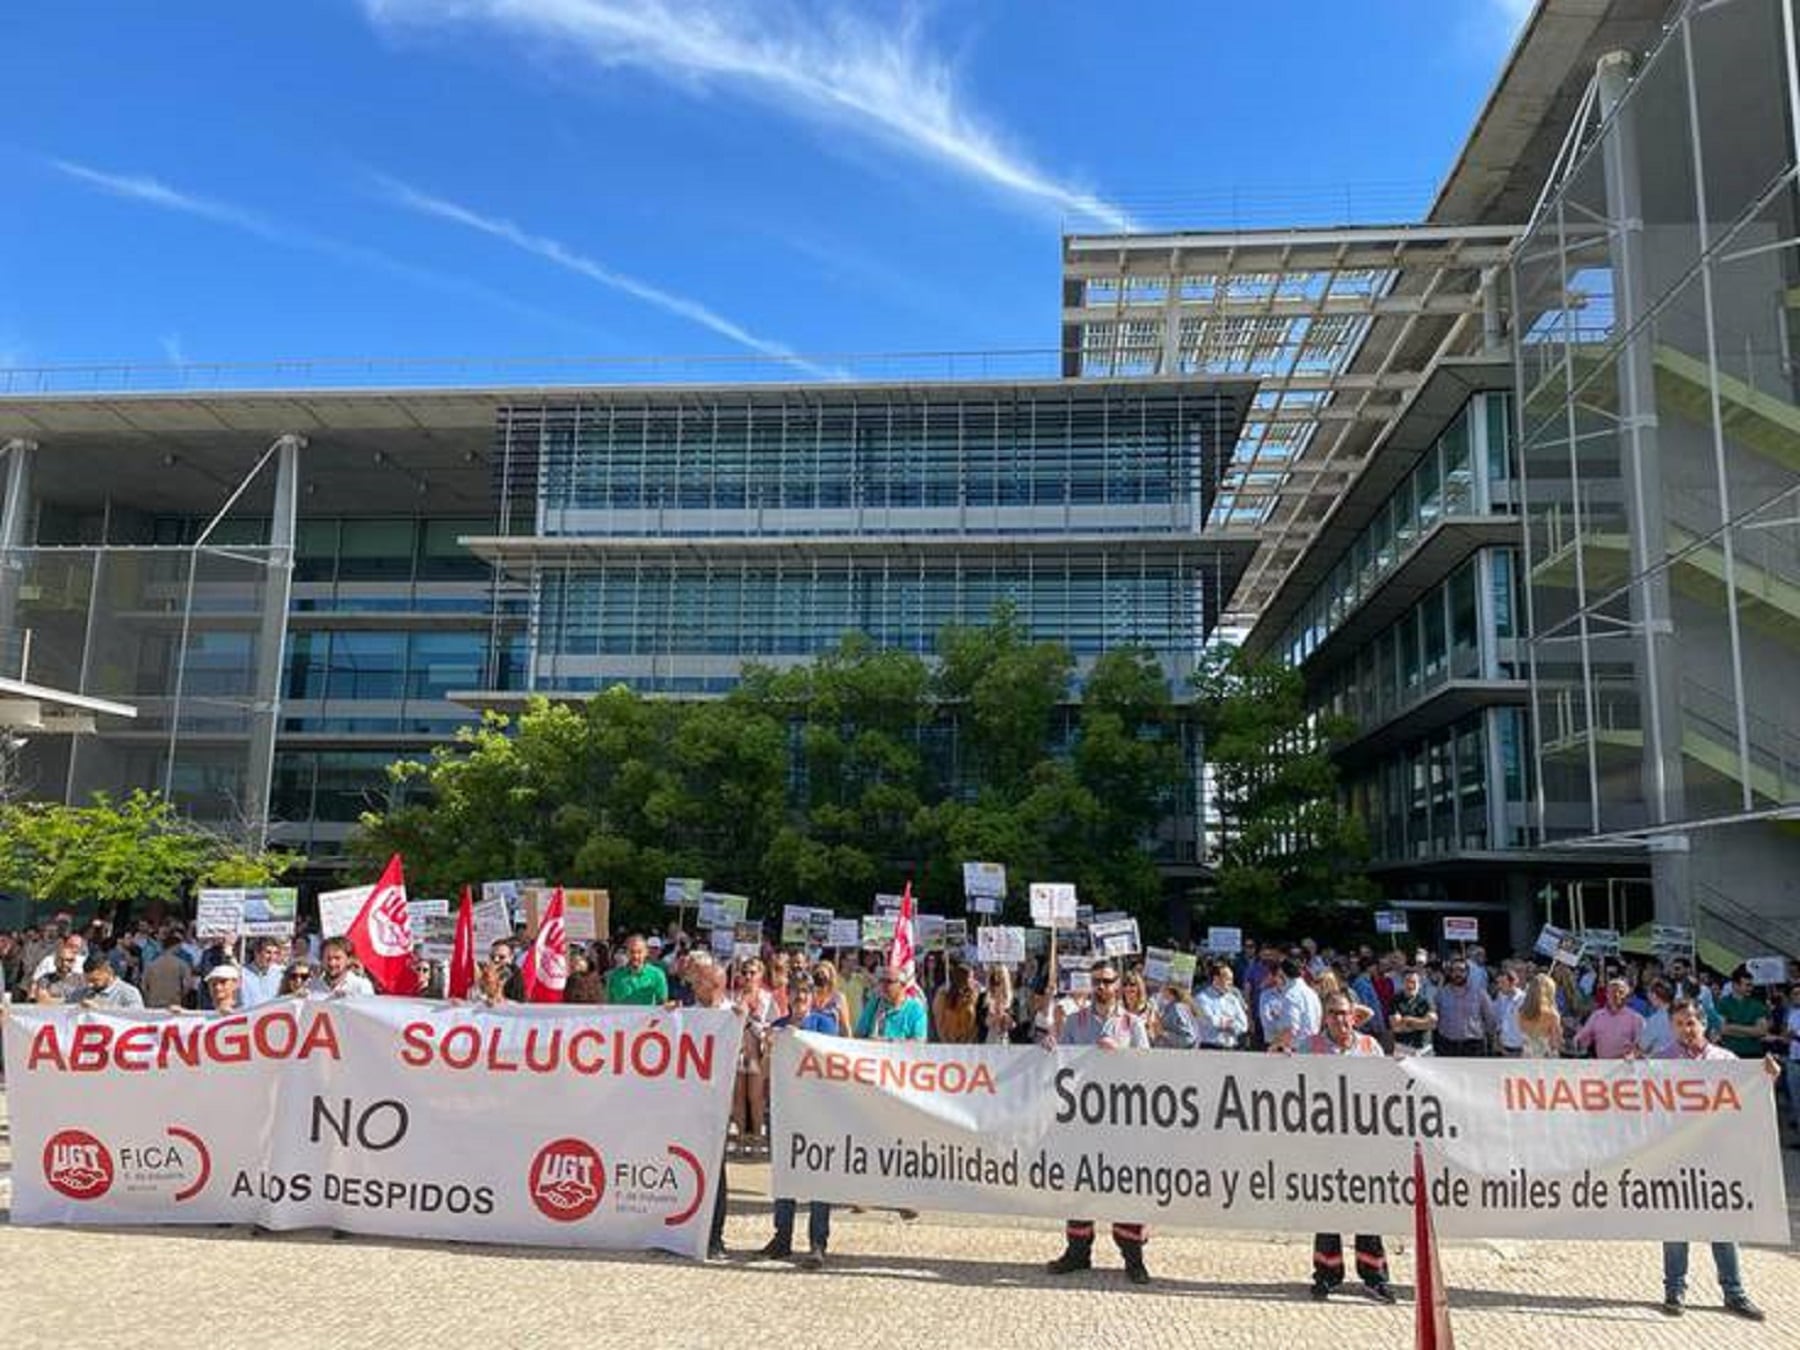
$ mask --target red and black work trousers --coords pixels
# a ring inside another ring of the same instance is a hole
[[[1122,1251],[1129,1246],[1141,1246],[1147,1241],[1148,1231],[1145,1224],[1114,1222],[1111,1226],[1112,1238]],[[1095,1237],[1095,1223],[1090,1220],[1067,1220],[1065,1226],[1066,1240],[1071,1244],[1091,1245]]]
[[[1334,1233],[1320,1233],[1315,1236],[1313,1252],[1313,1281],[1316,1286],[1328,1289],[1341,1285],[1345,1279],[1345,1265],[1341,1235]],[[1355,1261],[1358,1274],[1364,1284],[1371,1286],[1385,1285],[1389,1279],[1389,1269],[1382,1238],[1372,1235],[1355,1235],[1354,1240]]]

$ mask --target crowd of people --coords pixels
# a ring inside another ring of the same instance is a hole
[[[1681,958],[1587,958],[1574,962],[1530,953],[1492,962],[1481,945],[1443,953],[1250,941],[1238,953],[1201,955],[1193,980],[1151,980],[1143,958],[1084,958],[1059,972],[1053,953],[1017,964],[980,966],[972,951],[927,953],[914,973],[888,966],[882,952],[763,947],[722,960],[674,924],[667,932],[569,947],[565,1003],[732,1008],[745,1022],[727,1140],[728,1157],[754,1157],[768,1150],[770,1049],[783,1029],[888,1041],[1374,1056],[1762,1059],[1785,1099],[1789,1148],[1800,1148],[1800,970],[1779,986],[1759,988],[1746,967],[1721,975]],[[375,992],[346,939],[301,931],[293,938],[197,939],[182,922],[140,923],[121,933],[98,921],[85,929],[53,925],[0,934],[0,980],[11,999],[112,1009],[156,1008],[200,1015],[236,1012],[282,996],[369,996]],[[474,1000],[493,1007],[524,1000],[522,935],[494,942],[478,967]],[[1354,1236],[1354,1268],[1371,1298],[1395,1301],[1380,1236]],[[1745,1318],[1762,1320],[1745,1290],[1734,1244],[1711,1244],[1726,1308]],[[1339,1234],[1316,1236],[1311,1291],[1322,1300],[1344,1283],[1347,1267]],[[1066,1274],[1091,1267],[1095,1225],[1072,1218],[1050,1273]],[[1111,1231],[1130,1281],[1148,1283],[1145,1226],[1115,1222]],[[1664,1252],[1664,1312],[1680,1315],[1686,1296],[1687,1244],[1668,1243]],[[774,1233],[761,1256],[793,1257],[796,1201],[783,1197],[774,1204]],[[830,1237],[830,1206],[812,1202],[803,1265],[823,1266]],[[442,996],[444,968],[419,956],[415,964],[425,996]],[[717,1186],[709,1251],[722,1259],[726,1185]]]

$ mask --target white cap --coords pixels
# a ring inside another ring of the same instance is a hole
[[[647,947],[652,950],[661,950],[663,946],[662,939],[656,935],[651,935],[647,940]]]
[[[222,964],[213,968],[205,977],[205,981],[209,983],[215,980],[226,979],[241,980],[241,972],[237,966],[229,964]]]

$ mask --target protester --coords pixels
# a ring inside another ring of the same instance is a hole
[[[1736,1057],[1728,1049],[1708,1042],[1704,1017],[1693,999],[1676,999],[1670,1010],[1675,1042],[1660,1058],[1678,1060],[1729,1061]],[[1765,1320],[1765,1313],[1752,1302],[1744,1288],[1737,1245],[1731,1242],[1711,1242],[1711,1249],[1726,1310],[1744,1319],[1759,1322]],[[1660,1309],[1669,1316],[1683,1315],[1690,1244],[1684,1241],[1663,1243],[1664,1299]],[[1764,1060],[1772,1077],[1780,1074],[1780,1066],[1772,1056]]]
[[[1784,1014],[1781,1036],[1777,1039],[1784,1068],[1783,1077],[1791,1123],[1796,1137],[1789,1142],[1789,1148],[1800,1148],[1800,982],[1789,988],[1788,1003]]]
[[[1574,1042],[1577,1051],[1591,1049],[1595,1057],[1601,1059],[1620,1059],[1634,1057],[1638,1052],[1638,1042],[1644,1030],[1645,1019],[1625,1003],[1631,987],[1623,978],[1614,978],[1605,985],[1605,1006],[1595,1009],[1577,1033]]]
[[[273,936],[256,939],[252,964],[241,972],[240,992],[245,1008],[252,1008],[278,997],[282,990],[284,971],[282,942]]]
[[[1155,1029],[1151,1037],[1154,1048],[1183,1050],[1192,1049],[1199,1045],[1200,1021],[1192,994],[1186,985],[1171,982],[1163,985],[1158,994],[1158,1006],[1151,1024]]]
[[[617,1005],[660,1007],[667,1003],[669,994],[666,975],[661,965],[649,961],[650,951],[647,940],[640,934],[633,933],[624,944],[625,962],[609,970],[606,977],[606,1003]]]
[[[1356,1007],[1346,995],[1337,994],[1325,1001],[1323,1008],[1324,1030],[1303,1040],[1298,1048],[1303,1054],[1366,1057],[1382,1057],[1383,1051],[1373,1037],[1355,1030]],[[1358,1274],[1370,1296],[1386,1304],[1396,1303],[1382,1239],[1378,1235],[1358,1234],[1353,1239]],[[1318,1233],[1314,1241],[1312,1297],[1322,1301],[1344,1282],[1345,1274],[1341,1235],[1334,1233]]]
[[[830,960],[821,959],[812,967],[811,978],[814,986],[813,1005],[816,1010],[830,1012],[837,1021],[840,1035],[847,1035],[853,1023],[849,998],[840,986],[837,966]]]
[[[1090,1003],[1058,1018],[1055,1043],[1060,1046],[1096,1046],[1108,1050],[1122,1048],[1149,1049],[1149,1039],[1144,1023],[1124,1011],[1118,998],[1120,974],[1111,962],[1102,958],[1090,968]],[[1066,1247],[1063,1253],[1046,1265],[1047,1272],[1056,1276],[1091,1269],[1095,1230],[1093,1220],[1069,1219],[1065,1226]],[[1133,1284],[1144,1285],[1151,1281],[1144,1258],[1148,1229],[1141,1223],[1113,1222],[1112,1237],[1121,1254],[1127,1277]]]
[[[1504,1057],[1515,1058],[1522,1057],[1524,1049],[1523,1035],[1519,1027],[1518,1019],[1525,997],[1516,969],[1509,963],[1502,966],[1493,977],[1493,990],[1490,999],[1496,1023],[1495,1037],[1500,1054]]]
[[[994,965],[986,973],[985,1015],[982,1040],[988,1045],[1002,1045],[1011,1043],[1017,1020],[1015,1011],[1013,989],[1010,971],[1005,965]]]
[[[815,987],[810,976],[800,973],[789,981],[789,1013],[773,1025],[776,1032],[791,1029],[829,1036],[840,1036],[843,1030],[833,1011],[815,1005]],[[799,1261],[803,1268],[817,1270],[824,1266],[829,1242],[831,1206],[826,1202],[812,1199],[809,1203],[807,1254]],[[773,1208],[774,1235],[759,1254],[766,1258],[785,1259],[791,1256],[797,1205],[793,1198],[775,1198]]]
[[[1484,1057],[1498,1028],[1494,1010],[1485,992],[1472,980],[1470,963],[1461,957],[1452,959],[1446,969],[1445,984],[1439,989],[1435,1002],[1436,1024],[1433,1034],[1433,1046],[1438,1055],[1449,1058]]]
[[[1270,972],[1268,985],[1258,1003],[1263,1040],[1267,1048],[1290,1048],[1319,1031],[1321,1024],[1320,999],[1303,980],[1301,964],[1290,958],[1284,960]]]
[[[866,1001],[855,1031],[859,1039],[923,1041],[927,1038],[927,1016],[922,1000],[907,984],[904,972],[894,967],[884,967],[876,994]]]
[[[563,993],[563,1002],[573,1004],[585,1004],[596,1005],[605,1002],[605,988],[599,972],[595,970],[590,956],[587,950],[576,945],[571,947],[568,954],[568,974]]]
[[[982,1037],[981,1015],[983,1011],[981,994],[972,969],[960,959],[951,959],[945,981],[932,1000],[930,1024],[934,1040],[941,1043],[962,1044],[977,1043]]]
[[[308,960],[298,959],[290,962],[283,970],[279,996],[285,997],[304,996],[314,973],[314,967]]]
[[[206,1012],[220,1017],[243,1011],[240,995],[241,971],[235,964],[220,964],[214,966],[205,977],[208,995]]]
[[[40,962],[34,975],[32,997],[37,1002],[45,1004],[63,1003],[78,1000],[87,986],[82,967],[84,946],[79,939],[62,941]]]
[[[1666,979],[1656,979],[1651,982],[1648,993],[1650,1009],[1637,1040],[1639,1054],[1652,1058],[1661,1058],[1675,1043],[1671,1014],[1671,1009],[1675,996],[1673,983]]]
[[[1227,1050],[1238,1048],[1245,1040],[1250,1031],[1249,1014],[1242,996],[1234,986],[1231,963],[1214,959],[1209,969],[1209,982],[1194,999],[1200,1049]]]
[[[767,1042],[769,1029],[777,1016],[775,1000],[763,983],[764,967],[760,959],[749,958],[739,963],[733,1002],[744,1015],[745,1023],[734,1094],[733,1119],[740,1147],[746,1150],[756,1150],[765,1143],[764,1132],[767,1104]]]
[[[1423,976],[1416,967],[1408,967],[1401,976],[1400,987],[1389,1022],[1392,1033],[1395,1054],[1400,1057],[1432,1054],[1433,1050],[1432,1034],[1437,1024],[1437,1013],[1425,993]]]
[[[350,943],[344,936],[325,939],[321,946],[321,968],[308,984],[307,993],[319,997],[374,997],[374,989],[369,979],[354,968],[354,952]]]
[[[165,1008],[183,1006],[194,986],[194,975],[190,962],[183,956],[178,944],[172,940],[144,968],[142,990],[147,1006]]]
[[[1718,1032],[1720,1046],[1740,1058],[1760,1058],[1765,1052],[1765,1042],[1770,1030],[1770,1012],[1768,1006],[1756,991],[1748,967],[1740,966],[1732,972],[1730,991],[1716,1001],[1716,1010],[1722,1022]]]
[[[69,999],[87,1008],[122,1009],[142,1009],[145,1005],[140,991],[118,975],[108,957],[104,953],[95,952],[87,957],[84,963],[84,983]]]
[[[1564,1026],[1558,1003],[1558,988],[1550,975],[1538,973],[1528,982],[1518,1016],[1523,1056],[1527,1058],[1559,1057],[1563,1054]]]

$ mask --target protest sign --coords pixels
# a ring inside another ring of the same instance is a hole
[[[564,889],[566,938],[570,941],[593,942],[610,937],[610,893],[602,889]]]
[[[1196,976],[1197,959],[1193,954],[1153,947],[1145,949],[1143,972],[1147,986],[1173,985],[1180,988],[1191,990]]]
[[[194,935],[201,940],[222,937],[234,940],[240,935],[243,918],[243,891],[239,889],[221,889],[201,889],[196,896]]]
[[[1618,930],[1597,928],[1587,928],[1580,935],[1586,952],[1599,956],[1616,956],[1620,954],[1621,938]]]
[[[426,916],[447,914],[451,911],[448,899],[433,898],[409,899],[406,903],[409,923],[416,933],[419,921]]]
[[[1750,957],[1744,963],[1753,983],[1758,986],[1785,986],[1787,982],[1788,961],[1783,957],[1778,955]]]
[[[968,924],[965,918],[946,918],[944,932],[945,949],[950,952],[958,952],[968,946]]]
[[[1379,910],[1374,913],[1375,931],[1379,934],[1404,934],[1408,932],[1408,916],[1404,910]]]
[[[446,912],[422,914],[410,920],[419,952],[427,961],[448,961],[453,953],[456,917]]]
[[[1025,929],[1027,955],[1042,956],[1047,954],[1051,935],[1048,930],[1036,926]]]
[[[1030,885],[1029,896],[1031,915],[1034,924],[1046,928],[1071,929],[1076,926],[1078,906],[1075,887],[1071,884],[1034,882]]]
[[[927,952],[944,951],[946,946],[946,921],[943,916],[922,914],[916,914],[914,920],[914,928],[915,940],[919,950]]]
[[[522,915],[522,893],[527,886],[535,883],[520,879],[503,879],[482,882],[481,895],[483,900],[499,900],[507,906],[509,929],[519,923]]]
[[[485,957],[494,942],[512,939],[513,926],[511,913],[504,896],[485,896],[472,905],[475,943],[478,959]]]
[[[671,908],[682,908],[699,907],[704,889],[704,881],[699,878],[686,878],[670,877],[665,879],[663,893],[663,906]]]
[[[985,926],[977,930],[977,952],[979,962],[984,965],[1021,965],[1025,959],[1025,929],[1018,927]]]
[[[1091,992],[1091,969],[1095,958],[1087,954],[1070,953],[1059,956],[1058,969],[1062,991],[1072,994],[1087,994]]]
[[[877,950],[884,950],[892,944],[895,938],[896,918],[891,914],[879,914],[861,917],[861,946],[866,949]]]
[[[876,893],[874,897],[874,906],[876,914],[891,913],[898,914],[903,902],[903,896],[898,894]]]
[[[386,997],[317,1002],[281,999],[224,1019],[15,1006],[4,1030],[12,1143],[12,1220],[24,1224],[253,1224],[269,1229],[328,1228],[387,1237],[660,1250],[703,1256],[741,1036],[736,1016],[724,1011],[555,1006],[486,1008]]]
[[[248,938],[271,937],[291,937],[295,931],[298,902],[298,889],[291,887],[270,887],[266,888],[246,888],[241,892],[243,906],[240,934]]]
[[[1443,934],[1445,943],[1474,943],[1479,941],[1479,920],[1473,917],[1459,916],[1448,916],[1443,919]]]
[[[809,923],[812,910],[806,906],[788,904],[783,906],[780,941],[784,946],[803,946],[808,940]]]
[[[858,947],[861,941],[861,921],[855,917],[833,918],[827,938],[826,946],[836,949],[848,949]]]
[[[1208,927],[1204,950],[1213,955],[1237,955],[1242,951],[1243,941],[1241,928],[1226,926]]]
[[[368,900],[372,887],[364,885],[323,892],[317,896],[322,937],[341,936],[346,933]]]
[[[1773,1098],[1759,1063],[1462,1059],[1121,1053],[1103,1049],[894,1044],[797,1034],[777,1040],[772,1068],[773,1192],[832,1202],[1059,1218],[1071,1213],[1106,1220],[1250,1231],[1405,1232],[1413,1202],[1412,1148],[1422,1145],[1439,1233],[1452,1238],[1742,1240],[1786,1244],[1789,1228]]]
[[[1563,933],[1558,940],[1557,949],[1553,955],[1553,962],[1573,968],[1578,966],[1584,951],[1584,947],[1581,937],[1571,933]]]
[[[1562,928],[1546,923],[1542,927],[1534,945],[1534,952],[1545,957],[1555,957],[1566,934]]]
[[[812,946],[823,946],[827,944],[835,915],[833,910],[815,907],[810,910],[808,916],[805,941]]]
[[[1088,929],[1094,950],[1097,955],[1115,959],[1137,954],[1142,949],[1138,921],[1133,918],[1119,918],[1090,924]]]
[[[729,962],[733,957],[735,948],[735,930],[730,927],[718,927],[711,930],[709,934],[710,948],[714,955]]]
[[[1652,924],[1651,945],[1653,954],[1665,962],[1678,958],[1693,961],[1695,954],[1695,933],[1693,928],[1679,925]]]
[[[970,911],[980,914],[998,914],[1002,909],[1006,891],[1006,873],[1003,865],[990,862],[963,862],[964,889]]]
[[[746,918],[749,904],[748,897],[728,893],[704,892],[698,909],[697,926],[706,929],[729,928]]]

